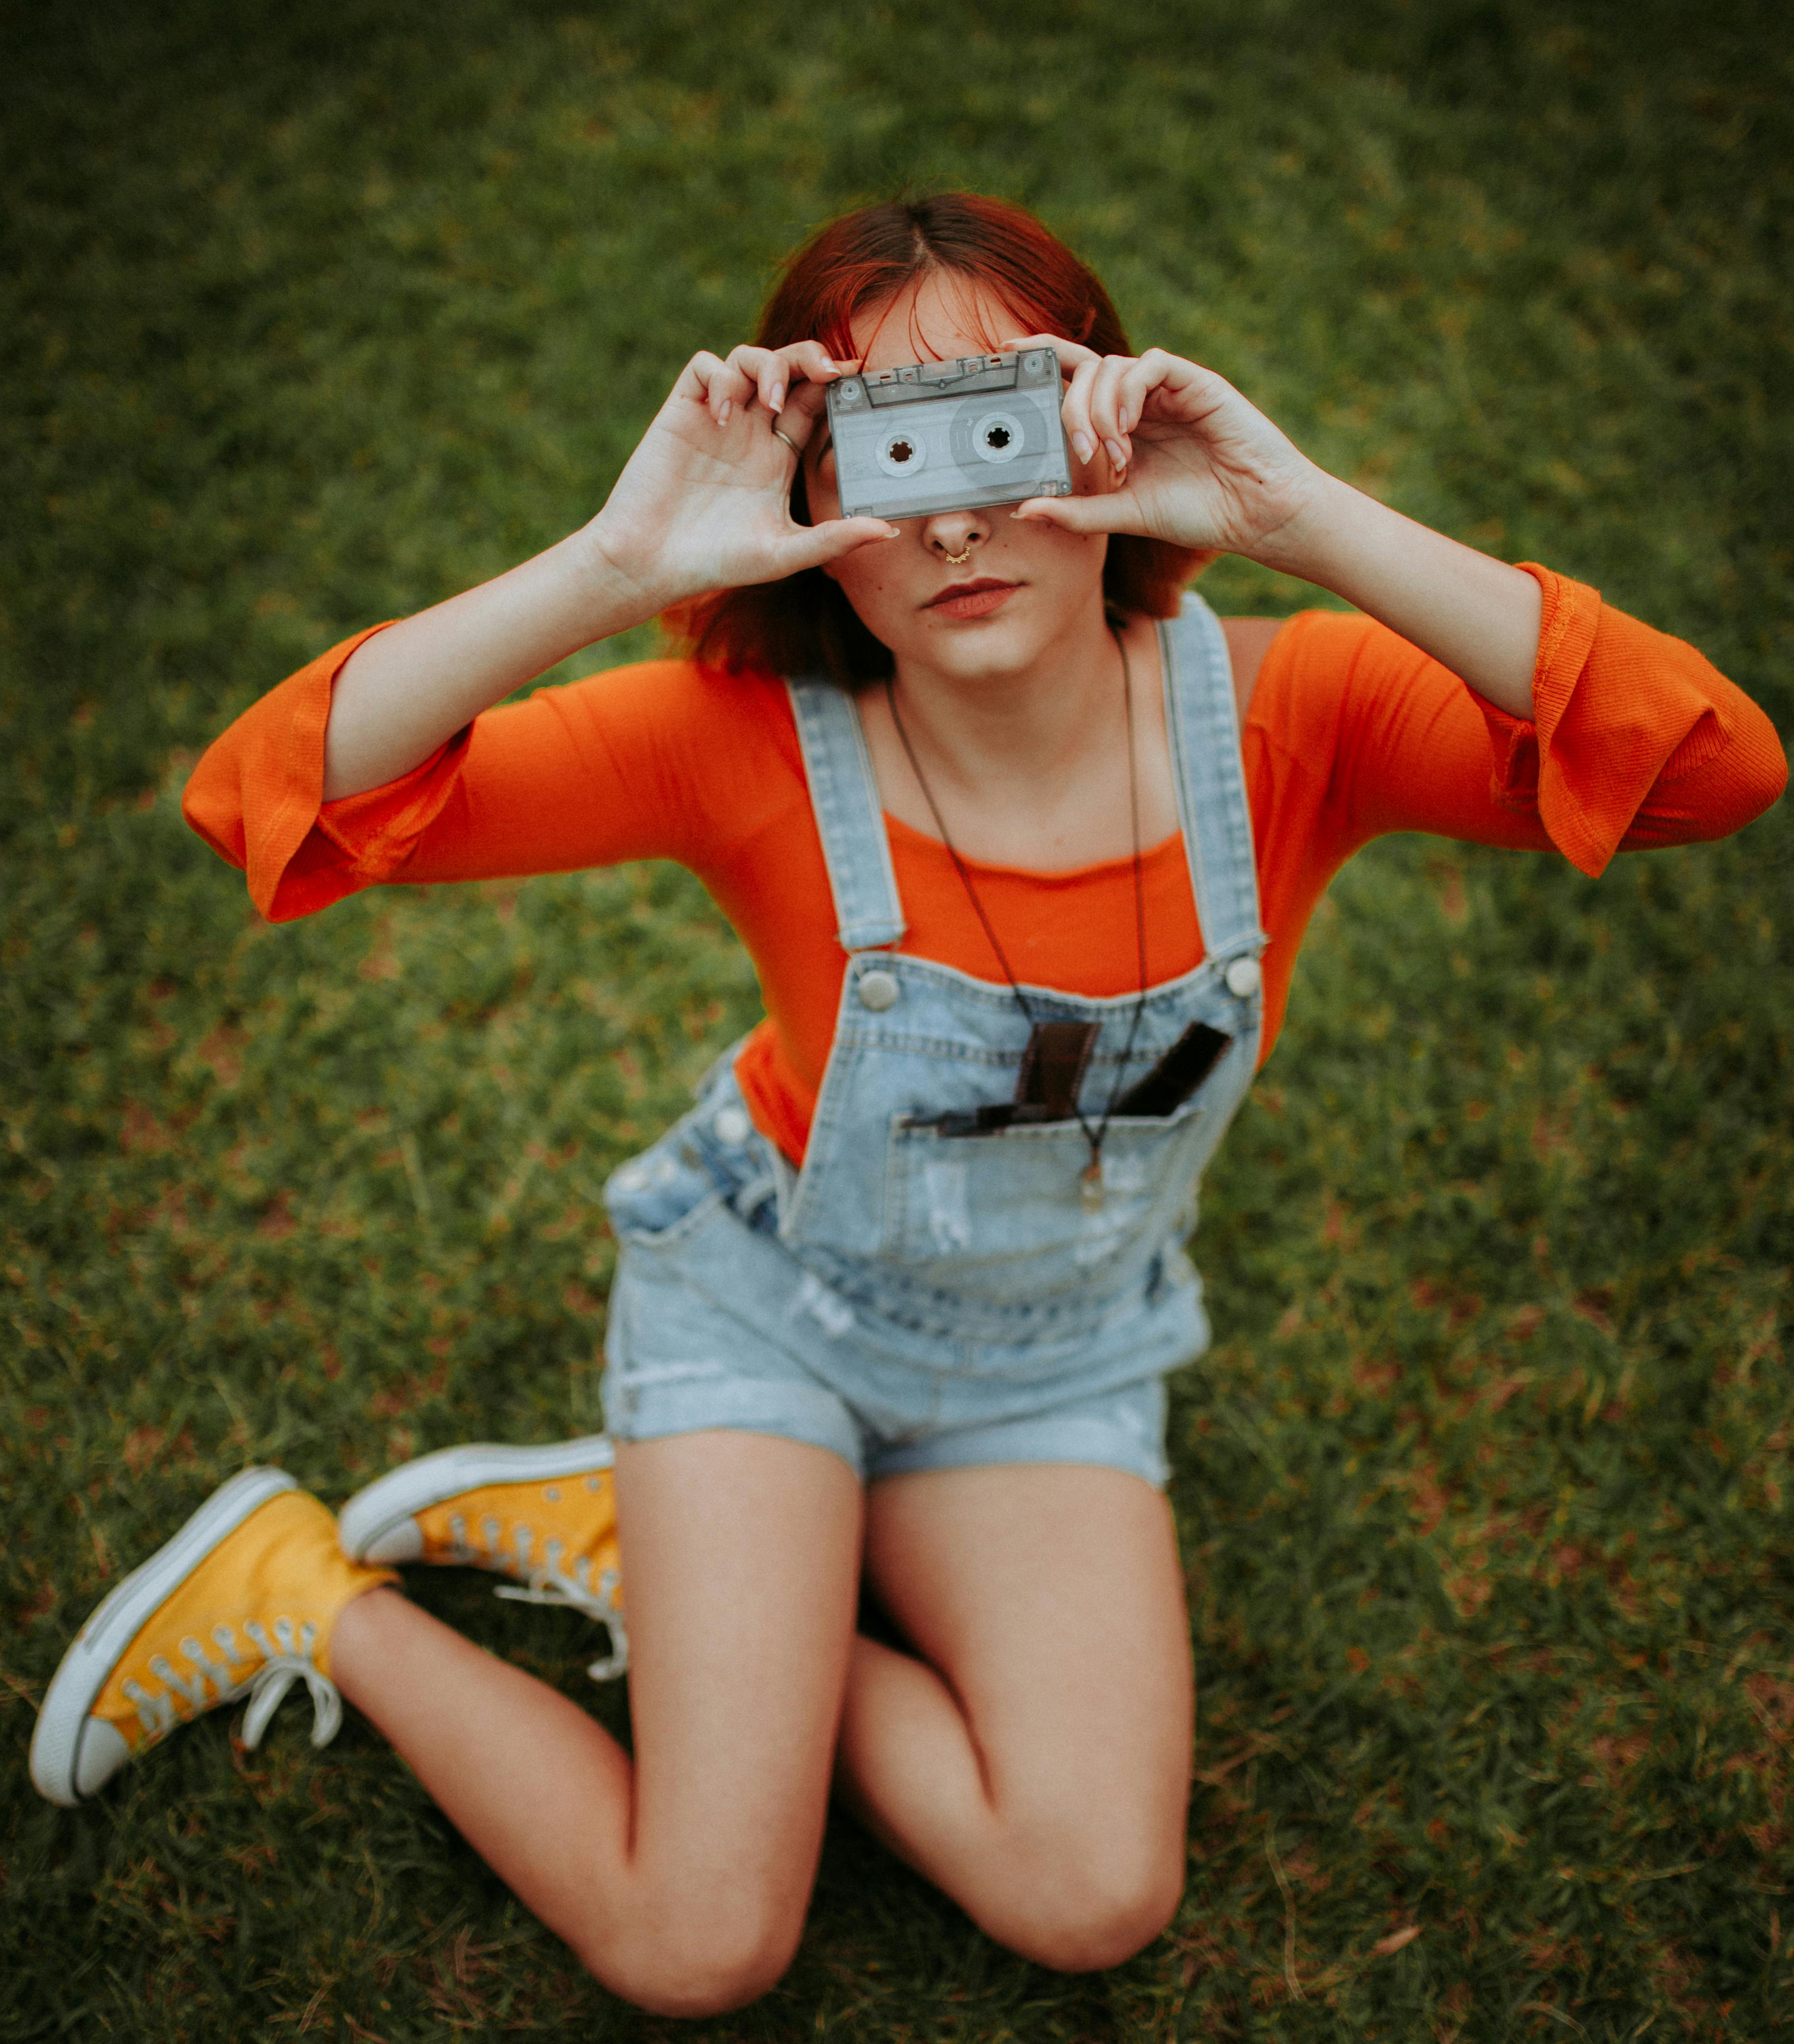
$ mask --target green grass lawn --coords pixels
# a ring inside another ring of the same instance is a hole
[[[1597,883],[1554,860],[1400,839],[1361,856],[1316,918],[1282,1043],[1212,1177],[1200,1238],[1218,1346],[1177,1381],[1172,1433],[1200,1693],[1188,1894],[1174,1930],[1115,1974],[1067,1981],[1012,1960],[843,1820],[831,1828],[809,1934],[783,1987],[742,2015],[682,2031],[609,2000],[485,1873],[364,1725],[314,1756],[294,1705],[253,1756],[211,1718],[72,1815],[38,1802],[25,1772],[34,1704],[92,1603],[232,1470],[277,1460],[334,1503],[395,1458],[471,1436],[544,1439],[593,1427],[609,1257],[597,1189],[759,1008],[752,974],[695,882],[663,867],[361,899],[274,930],[178,816],[186,770],[232,713],[332,640],[490,574],[589,517],[683,358],[743,334],[779,252],[832,210],[905,182],[963,182],[1031,202],[1107,275],[1132,331],[1218,367],[1339,472],[1476,544],[1553,564],[1706,651],[1794,724],[1789,220],[1794,211],[1794,38],[1769,5],[1395,0],[816,7],[374,0],[109,6],[6,12],[0,454],[0,2036],[159,2039],[494,2038],[858,2039],[1765,2038],[1794,2030],[1794,1424],[1787,1370],[1794,1243],[1794,817],[1785,806],[1730,844],[1623,861]],[[448,1575],[418,1589],[429,1605],[583,1697],[581,1627]],[[1314,593],[1231,561],[1204,585],[1223,609],[1290,611]]]

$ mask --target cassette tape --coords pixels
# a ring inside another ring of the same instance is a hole
[[[827,406],[843,517],[866,515],[895,520],[1072,494],[1070,468],[1060,412],[1062,384],[1056,353],[1042,348],[897,367],[842,378],[827,388]]]

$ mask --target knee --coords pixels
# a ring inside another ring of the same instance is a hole
[[[1035,1962],[1065,1973],[1099,1971],[1120,1965],[1152,1943],[1173,1922],[1182,1896],[1185,1861],[1181,1838],[1176,1850],[1151,1849],[1127,1840],[1085,1840],[1062,1844],[1047,1865],[1037,1865],[1028,1886],[1033,1891],[1016,1914],[1021,1934],[1002,1940]]]
[[[1078,1973],[1104,1970],[1124,1963],[1154,1941],[1172,1923],[1182,1894],[1181,1870],[1175,1884],[1158,1880],[1096,1885],[1055,1922],[1050,1918],[1037,1961],[1059,1972]]]
[[[603,1938],[574,1946],[584,1965],[608,1988],[650,2014],[676,2018],[699,2018],[728,2013],[757,1999],[775,1986],[791,1964],[801,1931],[801,1919],[755,1904],[751,1898],[731,1898],[728,1902],[700,1910],[667,1911],[632,1937],[619,1937],[613,1925]]]

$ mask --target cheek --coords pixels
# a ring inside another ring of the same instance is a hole
[[[882,548],[869,548],[824,565],[823,572],[836,582],[854,609],[870,628],[877,629],[875,619],[881,605],[893,600],[901,603],[902,595],[893,587],[900,579],[889,551],[905,545],[905,540],[896,540]],[[809,471],[805,492],[812,524],[823,524],[841,515],[832,461]]]
[[[869,548],[825,565],[823,571],[836,582],[853,609],[877,636],[885,636],[880,628],[882,613],[905,608],[902,591],[897,586],[901,579],[888,559],[881,559],[879,548]],[[893,549],[905,544],[901,540],[885,543]]]
[[[1109,536],[1104,533],[1070,533],[1049,525],[1028,523],[1021,528],[1029,535],[1026,542],[1031,564],[1043,582],[1070,594],[1094,578],[1099,578],[1106,559]]]
[[[805,470],[805,498],[810,509],[812,523],[820,524],[839,517],[839,501],[832,459]]]

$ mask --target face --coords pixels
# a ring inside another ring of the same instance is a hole
[[[901,538],[864,548],[827,567],[867,628],[893,653],[900,670],[913,664],[962,678],[1023,673],[1070,633],[1100,620],[1106,536],[1071,536],[1042,524],[1014,520],[1009,507],[952,512],[899,521]],[[934,272],[894,299],[863,312],[854,323],[854,344],[867,369],[984,353],[1018,332],[1018,320],[993,294],[970,279]],[[839,515],[825,414],[805,455],[808,502],[817,522]],[[1106,461],[1099,453],[1096,464],[1081,465],[1071,455],[1074,488],[1081,494],[1107,482]]]

